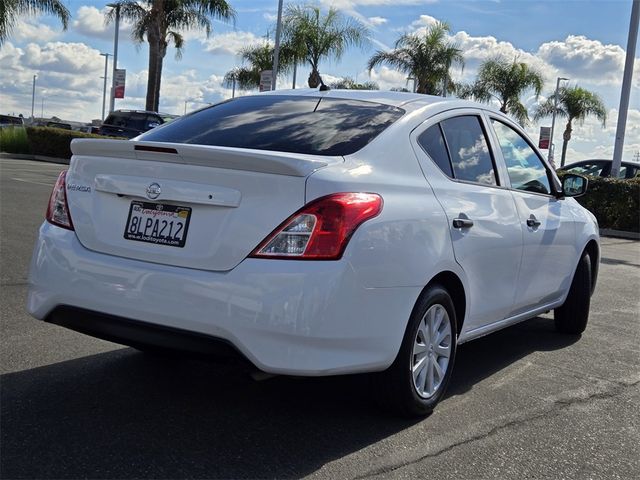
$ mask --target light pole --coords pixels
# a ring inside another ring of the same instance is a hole
[[[411,81],[413,82],[412,91],[414,94],[416,91],[416,78],[414,77],[407,77],[406,79],[408,84],[409,81]]]
[[[235,76],[234,76],[232,84],[232,98],[235,98],[236,83],[236,79]]]
[[[37,75],[33,75],[32,97],[31,117],[32,124],[34,120],[34,113],[35,97],[35,93],[36,81]]]
[[[631,87],[636,46],[640,21],[640,0],[633,0],[632,9],[628,37],[627,48],[622,87],[614,147],[614,151],[610,176],[616,178],[619,173],[621,164],[624,142]]]
[[[553,140],[555,124],[556,114],[558,100],[558,96],[560,81],[567,81],[570,79],[562,77],[557,78],[555,93],[554,94],[554,106],[552,116],[552,124],[550,134],[550,140],[549,147],[548,160],[552,167],[555,168],[554,157],[554,147]]]
[[[111,3],[106,5],[109,7],[115,8],[115,31],[114,38],[113,69],[110,101],[109,112],[111,112],[114,110],[115,102],[115,86],[117,64],[118,48],[119,25],[120,17],[120,4]]]
[[[103,86],[103,90],[102,113],[101,118],[104,122],[105,117],[106,95],[107,83],[108,61],[108,57],[112,54],[108,53],[100,53],[100,55],[105,57],[104,78]]]
[[[272,90],[276,90],[276,85],[279,63],[280,38],[281,34],[282,26],[282,16],[283,0],[279,0],[278,5],[278,10],[276,32],[274,50],[273,66],[272,77]]]
[[[45,118],[44,117],[43,110],[44,112],[44,98],[45,100],[44,94],[41,98],[41,119]]]

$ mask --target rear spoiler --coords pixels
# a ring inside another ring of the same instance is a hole
[[[145,160],[193,165],[303,177],[307,176],[316,170],[331,164],[343,162],[343,158],[336,156],[330,157],[288,153],[230,147],[211,146],[156,142],[97,139],[74,139],[71,143],[71,150],[74,156],[91,156]]]

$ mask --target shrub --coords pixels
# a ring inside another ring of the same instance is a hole
[[[94,138],[101,139],[112,138],[77,131],[46,127],[27,127],[27,134],[30,151],[33,155],[39,155],[70,159],[72,154],[70,148],[70,143],[75,138]]]
[[[626,180],[588,176],[589,182],[587,193],[583,196],[576,199],[580,204],[592,212],[598,220],[600,228],[610,229],[640,233],[640,177]]]
[[[24,127],[20,126],[14,127],[10,126],[0,128],[0,151],[9,153],[22,154],[29,154],[29,148],[27,136],[27,133]]]

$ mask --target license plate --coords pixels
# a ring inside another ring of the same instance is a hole
[[[138,201],[132,201],[130,207],[124,234],[124,239],[184,248],[192,208],[180,206]]]

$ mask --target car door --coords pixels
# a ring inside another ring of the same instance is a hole
[[[568,289],[577,259],[575,223],[569,207],[564,199],[559,199],[555,194],[556,190],[549,167],[517,126],[505,118],[489,115],[493,134],[498,146],[497,151],[506,168],[523,233],[523,256],[517,283],[517,289],[512,315],[523,313],[558,301]]]
[[[488,144],[485,125],[477,110],[469,109],[446,113],[435,117],[412,132],[412,145],[419,159],[423,172],[447,216],[455,258],[464,270],[468,280],[467,317],[463,329],[464,333],[503,319],[512,309],[522,253],[522,232],[514,201],[510,191],[501,184],[501,176],[496,170],[494,160]]]

